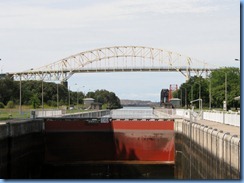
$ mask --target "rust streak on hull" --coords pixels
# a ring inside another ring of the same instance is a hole
[[[57,120],[46,120],[45,124],[46,142],[45,159],[47,163],[67,162],[65,163],[89,162],[102,163],[106,162],[115,163],[133,163],[152,164],[156,163],[169,164],[173,164],[175,155],[174,152],[174,121],[126,121],[113,120],[107,123],[90,123],[82,119],[66,120]]]

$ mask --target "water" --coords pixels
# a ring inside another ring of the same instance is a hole
[[[158,117],[153,114],[153,109],[150,107],[125,107],[121,109],[112,110],[111,113],[111,117],[114,118],[156,118]]]
[[[174,165],[164,165],[160,164],[154,165],[146,164],[148,165],[136,164],[87,164],[72,164],[50,165],[46,165],[43,170],[42,178],[47,179],[54,179],[52,178],[59,179],[174,179]]]

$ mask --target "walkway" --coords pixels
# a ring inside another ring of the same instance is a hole
[[[208,126],[208,127],[212,127],[213,129],[215,128],[219,130],[219,131],[222,130],[224,132],[228,132],[232,135],[237,135],[240,139],[240,127],[230,125],[226,124],[224,124],[216,122],[205,120],[197,120],[197,123]]]
[[[226,124],[224,124],[212,121],[201,119],[202,120],[196,119],[198,120],[194,123],[200,123],[198,124],[209,126],[207,127],[212,127],[214,129],[216,128],[218,131],[229,132],[231,136],[232,135],[237,135],[239,139],[240,137],[240,127],[230,125]],[[174,118],[182,118],[189,121],[190,120],[189,118],[185,118],[181,116],[173,115],[171,116]]]

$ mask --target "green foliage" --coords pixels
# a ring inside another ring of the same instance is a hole
[[[1,101],[0,103],[0,108],[4,108],[5,107],[3,103]]]
[[[218,107],[222,108],[223,104],[223,102],[225,99],[225,86],[226,82],[224,81],[227,81],[227,104],[228,108],[233,107],[239,107],[240,103],[240,102],[234,100],[235,97],[240,96],[240,70],[237,68],[230,67],[222,68],[218,70],[213,71],[210,76],[210,78],[212,89],[211,94],[212,92],[212,104],[214,107]]]
[[[20,99],[20,85],[21,87],[21,104],[32,105],[33,108],[36,108],[40,106],[43,97],[44,104],[55,107],[57,106],[57,97],[59,105],[64,105],[68,106],[69,104],[72,106],[77,104],[81,105],[83,102],[83,98],[85,97],[84,93],[80,92],[73,92],[68,90],[64,85],[47,82],[37,81],[20,81],[15,81],[7,77],[0,80],[0,100],[5,106],[8,101],[12,101],[14,105],[14,103],[19,103]],[[98,90],[94,92],[91,91],[87,93],[86,97],[94,98],[96,102],[98,102],[102,104],[106,104],[106,108],[110,109],[121,108],[120,100],[114,93],[104,90]],[[58,92],[58,97],[56,96]]]
[[[93,93],[95,94],[91,93],[90,96],[94,95],[93,96],[93,97],[95,100],[95,101],[100,103],[103,104],[102,108],[113,109],[121,108],[122,107],[120,103],[120,99],[115,95],[115,93],[107,91],[108,90],[97,90]]]
[[[102,105],[102,109],[107,109],[108,107],[107,103],[106,103]]]
[[[12,101],[8,101],[7,106],[7,108],[14,108],[15,106],[14,102]]]
[[[19,91],[18,87],[19,89],[18,83],[13,81],[13,80],[8,77],[3,78],[5,79],[0,79],[0,101],[2,101],[5,106],[8,102],[9,101],[14,101],[17,97],[19,95]]]
[[[182,99],[182,106],[185,106],[185,104],[190,105],[190,101],[195,100],[201,98],[203,102],[203,107],[209,107],[210,99],[211,95],[211,107],[218,108],[223,108],[223,102],[225,99],[225,79],[227,82],[227,103],[228,108],[234,107],[236,108],[240,106],[240,101],[235,101],[234,98],[240,95],[240,70],[237,68],[229,67],[227,68],[223,68],[216,70],[211,73],[209,78],[204,78],[195,76],[190,78],[187,82],[182,84],[177,91],[173,92],[173,96]],[[186,101],[184,100],[186,95]]]
[[[30,101],[31,99],[31,104],[34,109],[35,109],[39,107],[41,103],[40,99],[39,99],[37,94],[35,94],[31,97]]]

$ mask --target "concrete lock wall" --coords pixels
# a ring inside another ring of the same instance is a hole
[[[231,135],[227,133],[210,128],[206,126],[195,123],[189,123],[191,122],[186,120],[180,119],[175,119],[175,133],[176,163],[175,161],[176,169],[176,178],[181,179],[240,179],[240,140],[237,136]]]
[[[20,121],[16,121],[6,122],[0,123],[0,179],[31,178],[40,178],[40,171],[44,158],[44,147],[43,124],[43,120],[22,120]]]

